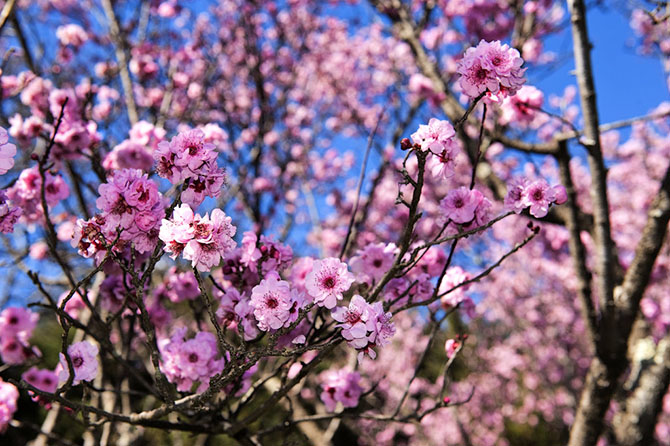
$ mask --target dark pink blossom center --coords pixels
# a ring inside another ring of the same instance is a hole
[[[191,353],[188,358],[188,359],[190,363],[194,363],[198,362],[198,355],[194,353]]]
[[[83,358],[78,356],[72,358],[72,363],[75,368],[78,368],[82,366],[84,362]]]
[[[334,288],[335,284],[336,283],[334,278],[331,276],[329,276],[324,279],[322,283],[325,288],[330,289]]]
[[[356,312],[347,311],[347,313],[345,319],[346,323],[353,325],[359,322],[360,320],[360,314]]]
[[[278,305],[278,300],[273,296],[269,296],[266,301],[266,306],[271,309],[273,309],[277,307]]]

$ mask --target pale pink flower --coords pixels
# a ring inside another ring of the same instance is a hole
[[[359,372],[350,372],[343,369],[339,370],[327,370],[320,375],[321,385],[323,391],[320,396],[328,411],[333,412],[336,408],[338,402],[342,403],[343,407],[348,408],[356,407],[363,392],[363,388],[359,384],[361,378]]]
[[[98,373],[98,361],[97,356],[99,351],[97,346],[87,341],[81,341],[73,344],[69,346],[67,351],[72,363],[75,376],[72,382],[74,386],[82,381],[91,381],[95,379]],[[61,369],[59,375],[59,382],[63,383],[67,381],[69,377],[69,371],[66,357],[61,352],[59,355]]]
[[[251,305],[254,309],[254,315],[258,323],[258,328],[264,331],[276,330],[290,324],[289,320],[291,311],[293,304],[289,283],[279,279],[278,275],[274,274],[261,281],[259,285],[255,286],[252,290],[251,297]]]
[[[36,388],[45,392],[54,393],[58,386],[58,376],[54,371],[46,369],[39,369],[34,366],[22,374],[22,379]]]
[[[552,188],[549,185],[546,181],[540,179],[533,182],[527,187],[526,192],[527,197],[530,207],[530,214],[538,218],[541,218],[547,215],[550,204],[556,200],[556,191]]]
[[[4,432],[17,409],[17,402],[19,395],[18,389],[15,386],[0,379],[0,434]]]
[[[0,127],[0,175],[7,173],[14,165],[14,160],[13,158],[16,154],[16,145],[9,143],[8,134],[4,128]]]
[[[326,258],[326,259],[314,261],[312,271],[308,273],[305,279],[305,287],[309,295],[313,297],[316,304],[331,309],[335,306],[337,301],[343,299],[343,293],[347,291],[355,279],[349,271],[347,265],[336,258]]]
[[[473,220],[475,216],[475,211],[481,200],[481,193],[477,191],[471,190],[465,187],[461,187],[450,191],[447,195],[440,203],[440,207],[443,212],[444,218],[459,224],[467,223]]]
[[[454,143],[452,138],[456,135],[453,127],[448,121],[431,118],[428,125],[421,124],[416,132],[411,135],[412,142],[420,145],[422,151],[430,151],[436,154],[442,153],[443,151],[451,148]]]
[[[374,280],[379,280],[390,268],[394,261],[397,249],[396,245],[392,243],[387,245],[382,243],[376,244],[369,244],[361,250],[351,259],[350,264],[353,271],[362,277],[368,277]]]
[[[79,47],[85,43],[88,39],[88,35],[84,29],[80,26],[76,24],[69,24],[62,26],[58,27],[56,31],[56,36],[59,40],[62,45],[71,45],[75,47]]]

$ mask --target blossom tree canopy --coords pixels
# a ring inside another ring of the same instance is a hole
[[[648,114],[605,123],[598,105],[585,1],[439,0],[196,0],[4,0],[0,2],[0,267],[5,280],[0,288],[0,444],[144,445],[314,444],[407,445],[670,445],[670,249],[666,237],[670,213],[670,104],[659,101]],[[659,57],[668,68],[670,23],[664,2],[641,2],[631,13],[631,43],[642,56]],[[559,95],[546,90],[541,73],[554,72],[564,59],[574,65],[574,77],[562,79]],[[571,50],[556,54],[553,41],[571,38]]]

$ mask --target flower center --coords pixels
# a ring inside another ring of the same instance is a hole
[[[277,307],[278,305],[278,300],[273,296],[269,296],[266,301],[266,306],[271,309],[273,309]]]
[[[188,359],[190,363],[194,363],[198,362],[198,355],[194,353],[191,353],[188,357]]]
[[[78,356],[72,358],[72,363],[75,368],[78,368],[82,366],[84,362],[83,358]]]
[[[330,289],[334,288],[335,284],[335,281],[333,277],[329,276],[330,277],[325,278],[322,283],[325,288]]]

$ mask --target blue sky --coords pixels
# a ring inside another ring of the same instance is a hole
[[[628,13],[618,8],[607,9],[595,7],[588,12],[587,20],[591,42],[593,46],[592,57],[597,98],[601,124],[648,113],[650,109],[656,107],[660,102],[670,100],[662,65],[659,58],[639,55],[633,46],[636,37],[630,27]],[[571,60],[537,83],[546,92],[561,93],[565,85],[577,83],[570,71],[574,69],[574,64]],[[553,38],[549,42],[549,48],[559,53],[571,50],[572,42],[568,28],[567,32]]]

